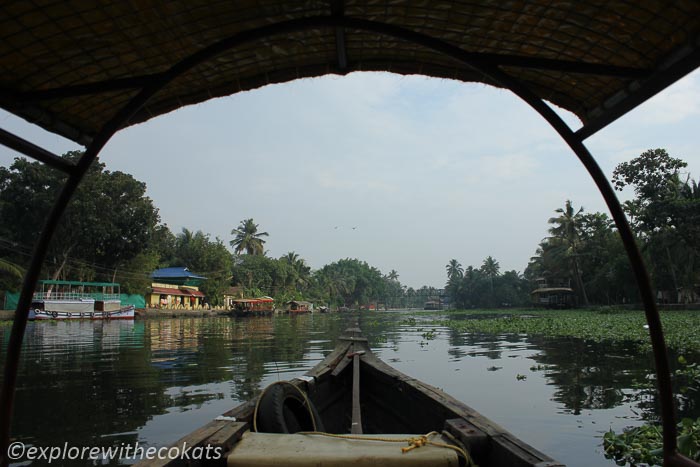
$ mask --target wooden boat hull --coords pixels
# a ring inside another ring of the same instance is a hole
[[[333,434],[363,433],[359,436],[384,434],[388,436],[404,433],[446,432],[464,446],[475,463],[480,466],[553,467],[562,465],[524,442],[466,405],[434,387],[403,374],[385,363],[374,355],[358,328],[347,331],[334,351],[302,377],[289,382],[304,392],[317,411],[325,432]],[[257,400],[242,404],[177,442],[174,446],[209,446],[227,452],[228,465],[237,465],[237,443],[243,446],[253,427]],[[285,453],[271,444],[269,452],[271,464],[285,458]],[[357,464],[364,463],[363,452],[357,452]],[[314,465],[327,465],[323,460],[312,458]]]
[[[135,308],[132,304],[118,310],[110,311],[63,311],[35,309],[30,309],[28,319],[40,321],[43,320],[74,320],[78,319],[101,320],[112,320],[116,319],[129,320],[134,320],[135,316]]]

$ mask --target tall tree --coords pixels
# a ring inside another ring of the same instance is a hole
[[[104,280],[111,280],[114,273],[138,255],[149,248],[154,230],[159,221],[158,211],[146,194],[146,185],[125,173],[108,171],[103,163],[97,161],[92,164],[61,219],[48,250],[45,274],[55,278],[64,277],[76,279],[100,278]],[[3,221],[0,226],[0,237],[11,240],[26,248],[35,243],[56,197],[62,188],[64,176],[41,163],[17,158],[9,168],[0,168],[0,217]],[[82,153],[74,150],[61,157],[75,163]]]
[[[570,200],[567,200],[564,208],[559,208],[554,211],[560,215],[547,220],[549,224],[554,225],[549,230],[552,245],[561,256],[569,261],[571,266],[573,275],[577,285],[577,292],[581,298],[584,305],[588,306],[588,299],[581,275],[580,260],[580,225],[583,211],[583,207],[575,210]]]
[[[194,272],[204,276],[208,279],[202,283],[201,289],[206,295],[211,304],[218,305],[223,297],[223,292],[229,285],[231,280],[232,258],[230,252],[219,238],[211,240],[209,235],[199,230],[195,232],[183,228],[181,233],[177,235],[175,249],[171,266],[185,266]]]
[[[500,271],[500,266],[497,260],[491,256],[488,256],[483,262],[481,268],[482,273],[487,277],[494,278],[498,276]]]
[[[294,252],[289,252],[280,258],[280,260],[285,262],[293,270],[294,274],[290,274],[288,284],[296,290],[300,290],[309,285],[311,268],[307,266],[305,260],[296,253]]]
[[[446,266],[448,281],[449,282],[453,280],[453,278],[460,279],[462,278],[464,270],[459,262],[455,259],[451,259]]]
[[[491,256],[487,256],[489,257],[485,258],[479,271],[489,280],[489,290],[490,294],[489,299],[489,306],[497,306],[497,301],[495,296],[494,298],[494,278],[499,277],[500,267],[499,263]]]
[[[688,165],[682,160],[671,156],[663,149],[653,149],[645,152],[630,161],[619,164],[613,174],[613,182],[616,189],[621,190],[628,186],[633,188],[637,197],[635,204],[637,211],[636,233],[650,261],[651,274],[658,289],[667,291],[664,299],[675,301],[679,299],[677,291],[689,292],[697,282],[700,259],[697,246],[700,242],[700,231],[697,226],[700,219],[700,197],[698,197],[696,182],[687,177],[683,182],[680,171]]]
[[[270,235],[266,232],[258,232],[258,224],[256,224],[252,218],[242,220],[239,226],[231,231],[231,235],[235,235],[235,239],[230,242],[231,246],[235,248],[235,252],[239,254],[244,251],[250,255],[263,255],[265,240],[261,239]]]
[[[24,272],[21,266],[15,264],[7,260],[0,258],[0,273],[5,273],[17,279],[23,279]]]

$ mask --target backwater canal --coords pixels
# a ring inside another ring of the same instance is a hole
[[[35,446],[116,446],[123,444],[160,447],[168,445],[241,402],[256,396],[267,384],[303,374],[334,348],[337,339],[354,314],[308,314],[296,316],[283,315],[269,318],[182,318],[103,322],[33,322],[28,325],[19,376],[12,438]],[[651,370],[651,357],[626,344],[595,344],[576,339],[530,337],[522,335],[489,335],[461,333],[427,323],[436,316],[406,312],[370,312],[359,315],[361,325],[375,353],[400,371],[441,388],[552,457],[572,467],[611,466],[615,464],[602,456],[602,436],[605,431],[640,424],[640,415],[653,409],[654,401],[648,398],[628,400],[638,392],[634,387]],[[0,362],[2,366],[11,326],[1,326],[0,331]],[[60,463],[64,465],[103,465],[94,461]]]

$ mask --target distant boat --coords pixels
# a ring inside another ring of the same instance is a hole
[[[274,299],[265,295],[264,297],[244,299],[237,299],[232,301],[233,305],[230,311],[236,317],[261,316],[270,315],[274,312]]]
[[[424,310],[441,310],[442,308],[441,303],[437,301],[426,301],[424,305]]]
[[[308,313],[312,311],[312,304],[307,301],[302,301],[294,300],[287,303],[288,307],[287,312],[292,314],[299,313]]]
[[[135,308],[132,304],[122,308],[118,283],[47,280],[43,280],[38,283],[41,289],[34,293],[28,316],[28,320],[96,319],[134,319]]]
[[[537,306],[549,308],[571,308],[575,306],[575,299],[574,290],[569,287],[542,287],[531,292],[532,302],[534,306]]]

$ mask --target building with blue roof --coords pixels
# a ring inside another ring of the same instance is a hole
[[[152,282],[150,293],[146,294],[146,302],[148,307],[155,308],[178,309],[200,309],[205,306],[206,302],[205,295],[199,290],[199,286],[207,278],[191,272],[187,267],[170,267],[156,270],[151,274]]]

